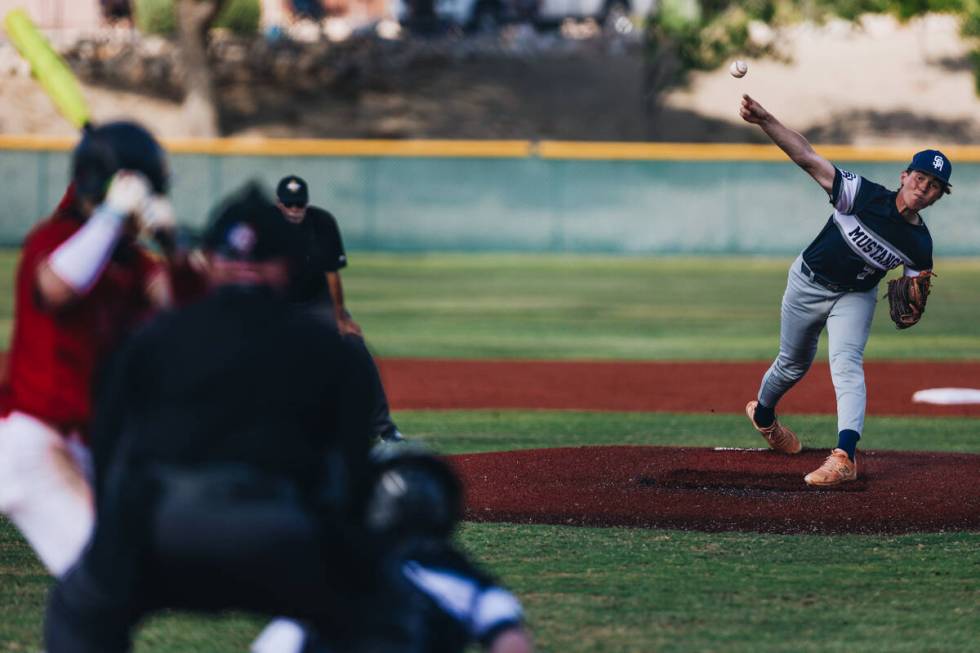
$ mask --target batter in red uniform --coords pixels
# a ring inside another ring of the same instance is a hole
[[[72,183],[53,215],[35,227],[25,240],[16,277],[14,326],[0,408],[0,509],[18,527],[51,572],[60,576],[77,559],[91,532],[94,515],[85,432],[90,418],[92,385],[101,362],[142,319],[171,300],[166,265],[138,244],[135,237],[140,228],[170,230],[173,218],[166,200],[167,174],[163,150],[148,132],[134,123],[119,122],[88,130],[73,155]]]

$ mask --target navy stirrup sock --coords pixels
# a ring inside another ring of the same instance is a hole
[[[754,420],[759,427],[765,428],[771,426],[775,420],[775,413],[773,408],[770,408],[758,403],[754,412]]]
[[[860,434],[853,430],[846,429],[839,432],[839,436],[837,448],[844,450],[852,462],[855,458],[857,441],[860,439]]]

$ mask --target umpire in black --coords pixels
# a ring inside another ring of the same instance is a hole
[[[241,609],[300,618],[329,632],[342,632],[344,625],[333,621],[350,608],[350,594],[369,595],[377,559],[357,526],[368,489],[368,450],[372,424],[372,369],[363,349],[346,342],[335,330],[325,330],[316,316],[291,309],[285,294],[292,234],[275,205],[256,187],[249,187],[221,207],[205,238],[212,290],[207,298],[178,312],[161,316],[141,331],[119,352],[101,383],[92,435],[96,467],[97,526],[83,558],[51,592],[45,628],[45,643],[48,652],[108,653],[130,650],[132,629],[143,617],[162,607],[201,610]]]
[[[331,326],[347,339],[367,351],[362,330],[346,308],[341,272],[347,265],[347,257],[337,220],[328,210],[310,204],[308,183],[296,174],[281,178],[276,187],[277,205],[285,221],[296,234],[296,248],[290,256],[292,278],[288,294],[291,301],[300,306],[323,315]],[[399,442],[405,439],[393,421],[380,374],[374,366],[374,414],[373,433],[383,442]]]

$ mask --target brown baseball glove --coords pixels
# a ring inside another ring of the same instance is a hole
[[[906,329],[918,323],[924,312],[931,285],[931,277],[936,276],[930,271],[925,271],[914,277],[903,275],[888,282],[887,296],[890,304],[890,317],[898,329]]]

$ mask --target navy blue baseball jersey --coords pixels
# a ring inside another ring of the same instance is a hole
[[[923,271],[932,269],[932,238],[923,220],[917,225],[909,224],[898,211],[896,204],[897,193],[864,178],[837,168],[830,199],[835,210],[823,229],[803,253],[803,259],[813,272],[833,283],[858,291],[873,288],[890,270],[904,264],[906,276],[915,276]]]

